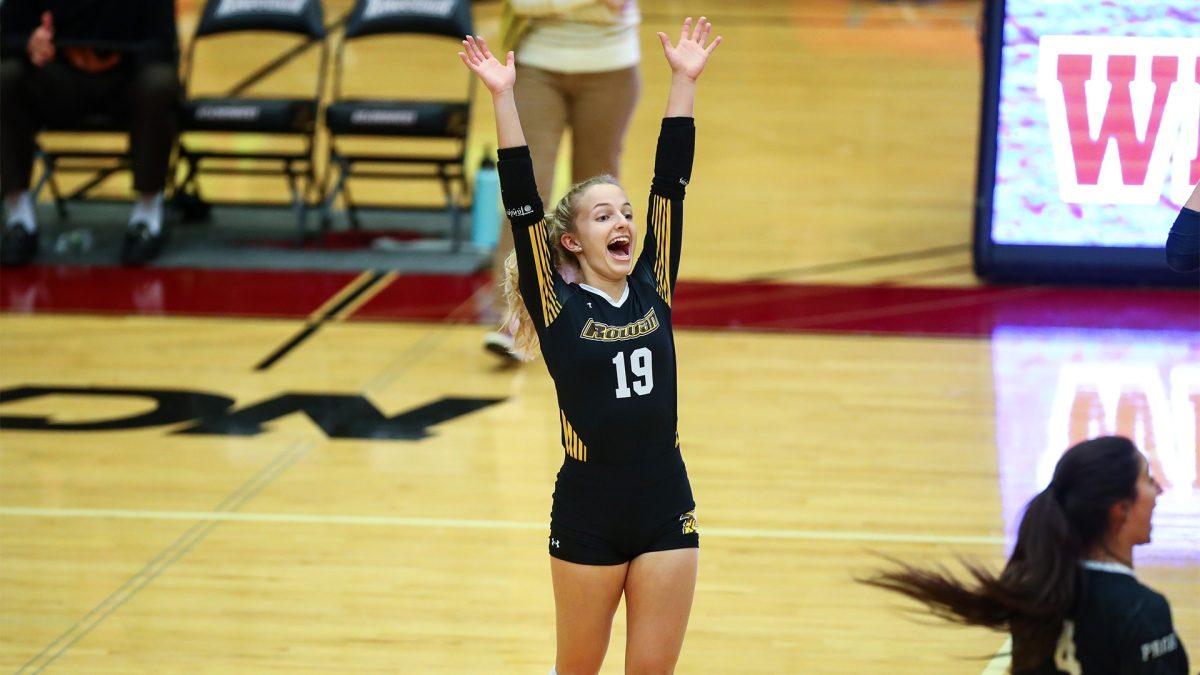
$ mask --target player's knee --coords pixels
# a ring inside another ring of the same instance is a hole
[[[632,655],[627,659],[626,668],[626,675],[673,675],[677,659],[672,655],[661,653],[647,653],[643,654]]]

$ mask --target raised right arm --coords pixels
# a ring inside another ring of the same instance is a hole
[[[1177,217],[1166,242],[1166,257],[1169,267],[1180,272],[1189,272],[1200,268],[1200,185],[1197,185]]]
[[[504,207],[512,227],[518,270],[518,282],[524,304],[539,331],[550,326],[562,309],[555,290],[557,271],[547,243],[547,226],[533,171],[532,163],[515,103],[513,88],[515,81],[514,52],[509,52],[503,65],[492,55],[482,37],[467,36],[460,57],[470,70],[475,72],[492,94],[497,129],[498,151],[498,170]]]

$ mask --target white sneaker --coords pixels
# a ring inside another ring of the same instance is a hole
[[[521,361],[514,352],[514,340],[512,336],[506,332],[500,331],[486,333],[483,343],[486,350],[506,361],[512,363]]]

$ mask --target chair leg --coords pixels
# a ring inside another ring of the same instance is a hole
[[[67,220],[69,216],[68,210],[66,204],[66,200],[63,196],[59,188],[55,177],[52,175],[49,180],[49,186],[54,202],[58,217],[63,220]]]
[[[349,168],[347,164],[335,155],[330,157],[326,175],[326,186],[328,186],[328,179],[336,162],[338,169],[338,178],[332,190],[325,189],[325,198],[322,203],[321,224],[322,233],[326,234],[330,231],[332,223],[332,211],[337,197],[343,193]]]
[[[439,175],[451,221],[450,248],[451,253],[458,253],[461,247],[461,210],[452,186],[454,180],[445,174],[444,168],[439,167]]]
[[[303,245],[307,238],[306,224],[307,208],[306,202],[297,185],[297,174],[290,165],[285,168],[288,185],[292,200],[293,211],[296,217],[297,239],[298,244]]]
[[[43,187],[49,186],[57,214],[60,220],[66,220],[69,215],[63,198],[55,179],[55,161],[52,155],[39,150],[39,154],[43,165],[43,172],[30,192],[35,204]]]
[[[362,229],[357,206],[354,203],[348,179],[349,165],[345,163],[342,168],[343,172],[341,176],[341,190],[346,206],[346,210],[350,227],[354,230],[357,231]]]
[[[180,212],[184,222],[197,222],[207,219],[211,212],[211,205],[203,200],[198,183],[199,159],[191,156],[181,150],[179,161],[184,162],[188,168],[183,180],[178,183],[174,190],[173,202]]]
[[[325,166],[320,181],[318,192],[320,199],[318,207],[319,211],[319,230],[323,238],[330,231],[332,219],[331,215],[333,196],[330,190],[330,183],[335,154],[331,149],[327,156]]]

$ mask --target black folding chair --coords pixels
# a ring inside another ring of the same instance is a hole
[[[185,213],[202,213],[207,209],[198,185],[199,174],[280,175],[286,178],[300,240],[306,236],[306,216],[311,203],[310,194],[317,186],[314,163],[316,123],[329,52],[322,8],[319,0],[281,0],[269,3],[238,0],[208,0],[185,55],[184,80],[185,100],[182,113],[179,159],[186,168],[185,176],[176,188],[176,198],[182,202]],[[245,80],[228,95],[219,97],[193,97],[191,90],[197,45],[205,37],[244,32],[249,33],[278,32],[294,34],[306,38],[300,49],[263,66],[258,73]],[[242,95],[245,89],[303,49],[314,45],[320,48],[319,66],[314,75],[314,88],[311,96],[291,98],[255,98]],[[198,149],[187,147],[186,132],[215,132],[300,139],[303,147],[297,151],[277,150]],[[253,166],[246,166],[235,160],[251,160]],[[303,189],[297,184],[303,178]]]
[[[46,144],[39,138],[36,153],[43,169],[31,192],[35,202],[43,188],[49,187],[60,220],[68,217],[66,202],[85,199],[87,195],[116,173],[131,170],[131,163],[127,150],[88,149]],[[97,113],[83,117],[77,124],[44,128],[42,133],[82,135],[87,134],[128,134],[126,126],[112,115],[105,113]],[[57,176],[65,173],[92,174],[83,183],[66,194],[58,187]]]
[[[421,35],[453,38],[457,41],[473,30],[469,0],[356,0],[335,53],[333,76],[333,100],[324,113],[329,135],[329,159],[322,182],[325,197],[322,207],[322,228],[328,230],[333,203],[339,196],[343,198],[351,228],[360,228],[357,208],[350,193],[348,180],[352,178],[395,180],[435,180],[440,182],[446,206],[452,221],[450,244],[452,251],[457,251],[461,243],[461,210],[467,189],[464,165],[474,85],[467,72],[465,97],[457,100],[426,100],[409,98],[343,97],[344,54],[348,43],[374,36]],[[410,139],[449,139],[448,152],[347,152],[337,142],[344,137]],[[332,190],[328,189],[335,168],[338,176]]]

